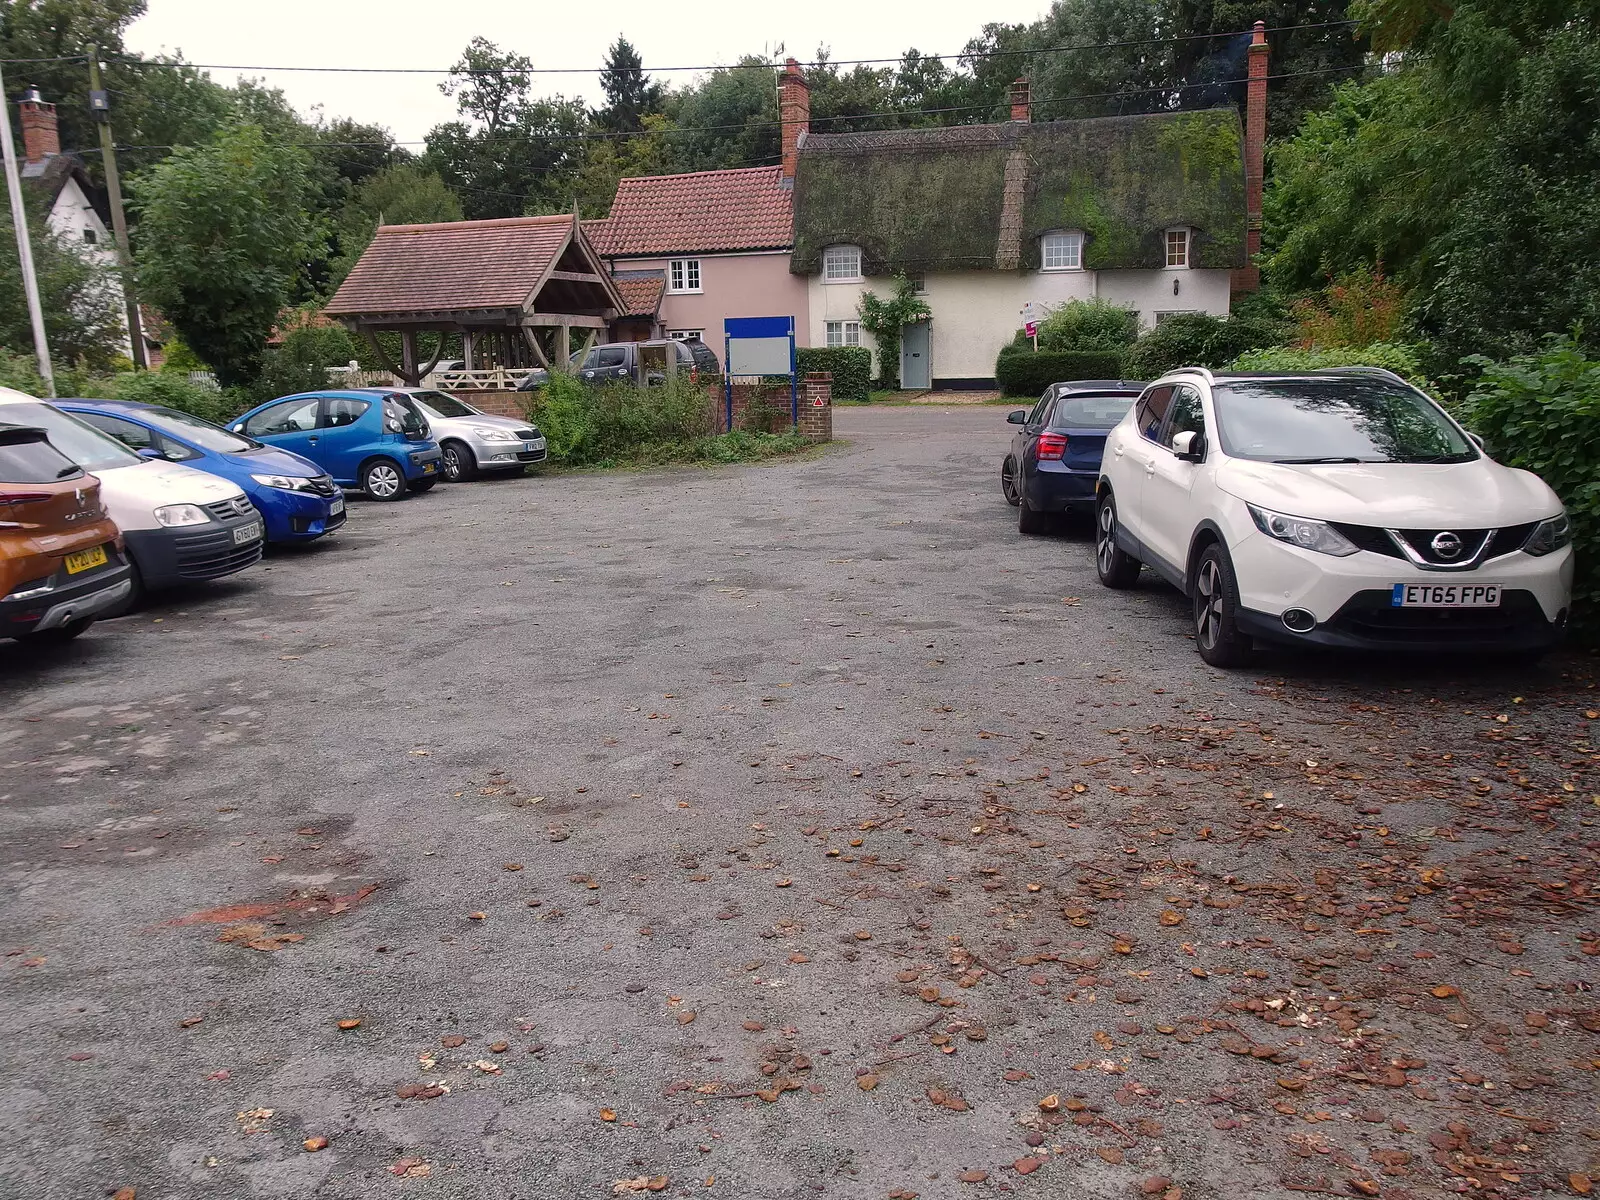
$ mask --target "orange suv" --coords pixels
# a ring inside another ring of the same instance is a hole
[[[42,641],[67,641],[83,632],[95,619],[121,607],[132,593],[131,572],[123,553],[123,539],[100,501],[100,483],[52,447],[42,429],[0,425],[0,637]]]

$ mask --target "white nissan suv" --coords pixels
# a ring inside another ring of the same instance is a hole
[[[1495,463],[1433,400],[1390,371],[1349,367],[1298,374],[1218,374],[1186,367],[1149,385],[1126,417],[1108,436],[1097,492],[1095,564],[1106,587],[1131,588],[1147,565],[1191,598],[1196,646],[1208,664],[1241,665],[1257,639],[1337,648],[1540,652],[1560,638],[1567,620],[1573,574],[1569,524],[1560,500],[1538,476]]]

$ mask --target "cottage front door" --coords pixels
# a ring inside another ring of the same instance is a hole
[[[931,385],[931,365],[929,352],[930,336],[930,322],[924,321],[903,326],[901,333],[900,362],[901,389],[929,389]]]

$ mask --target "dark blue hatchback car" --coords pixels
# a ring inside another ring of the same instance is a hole
[[[272,543],[311,541],[341,526],[347,518],[342,490],[313,461],[229,431],[181,411],[155,405],[118,401],[73,399],[54,401],[55,405],[121,441],[140,456],[175,462],[219,476],[239,486],[265,519],[265,538]]]
[[[1056,514],[1092,513],[1107,433],[1123,419],[1146,385],[1141,382],[1114,380],[1063,382],[1050,385],[1031,411],[1019,409],[1008,414],[1007,421],[1018,427],[1001,469],[1002,490],[1008,503],[1018,508],[1018,529],[1023,534],[1045,533]]]

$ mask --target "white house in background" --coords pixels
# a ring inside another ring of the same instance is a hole
[[[1232,291],[1253,285],[1247,257],[1258,236],[1258,189],[1247,186],[1247,169],[1259,174],[1259,142],[1247,141],[1235,108],[1036,123],[1031,121],[1027,82],[1014,84],[1009,123],[816,135],[799,112],[791,271],[806,278],[812,345],[873,345],[858,323],[862,292],[891,296],[898,274],[914,280],[933,316],[903,330],[900,373],[903,388],[992,388],[996,356],[1020,329],[1024,306],[1052,307],[1070,300],[1097,297],[1134,308],[1146,328],[1179,311],[1227,315]],[[1251,113],[1265,104],[1265,35],[1259,34],[1260,88],[1252,60]],[[779,87],[794,88],[792,63]]]
[[[45,199],[47,224],[50,230],[85,257],[114,269],[117,265],[117,251],[109,225],[109,212],[102,210],[99,194],[78,158],[61,152],[55,105],[43,102],[37,89],[29,89],[19,106],[23,139],[24,160],[20,172],[25,188]],[[119,311],[123,305],[120,281],[112,280]],[[131,357],[131,342],[127,341],[125,331],[123,352]]]

